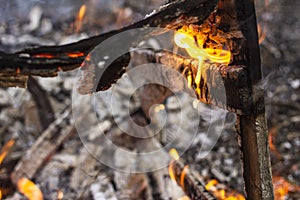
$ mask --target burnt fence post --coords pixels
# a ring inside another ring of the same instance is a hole
[[[251,93],[251,99],[249,103],[250,109],[250,113],[246,115],[238,115],[237,122],[237,129],[240,139],[240,145],[242,153],[245,187],[248,200],[265,200],[274,199],[272,179],[270,159],[269,150],[267,124],[265,114],[264,93],[263,89],[259,87],[262,76],[261,71],[260,51],[258,41],[257,24],[255,11],[254,0],[235,0],[237,15],[241,30],[246,38],[246,66]]]

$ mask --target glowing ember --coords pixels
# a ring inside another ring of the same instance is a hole
[[[9,140],[3,147],[0,154],[0,165],[8,153],[11,147],[14,145],[15,141],[13,140]]]
[[[191,57],[198,59],[198,68],[195,80],[196,88],[195,87],[196,93],[200,95],[200,89],[201,71],[201,67],[204,61],[209,61],[223,64],[228,65],[230,61],[231,57],[231,52],[226,50],[223,50],[222,47],[220,49],[220,45],[213,46],[210,48],[204,48],[206,35],[200,33],[190,29],[186,27],[184,27],[176,32],[175,31],[174,37],[174,41],[176,45],[182,48],[184,48]],[[188,86],[191,87],[192,83],[192,81],[191,76],[187,76],[188,82]]]
[[[62,200],[63,198],[63,193],[60,189],[59,191],[58,189],[57,200]]]
[[[81,28],[83,19],[85,15],[86,11],[86,6],[84,3],[80,8],[76,18],[75,26],[76,28],[76,32],[78,32]]]
[[[51,54],[34,54],[33,57],[36,58],[54,58],[55,56]]]
[[[277,176],[273,177],[273,181],[275,197],[275,200],[283,200],[288,199],[288,196],[287,196],[289,192],[300,192],[300,187],[292,184],[287,181],[282,177],[275,177]]]
[[[67,53],[67,56],[73,58],[75,58],[84,56],[84,53],[82,52],[76,52],[72,53]]]
[[[234,191],[228,192],[227,192],[223,189],[218,189],[217,187],[218,181],[214,179],[213,179],[207,183],[206,186],[205,186],[208,191],[212,192],[214,196],[221,200],[245,200],[244,196]]]
[[[18,190],[25,196],[30,200],[43,200],[43,195],[39,188],[31,181],[26,178],[21,178],[18,182]]]

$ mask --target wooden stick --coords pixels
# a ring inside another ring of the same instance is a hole
[[[26,152],[16,166],[13,171],[11,175],[11,179],[14,184],[17,185],[19,178],[25,177],[31,179],[46,160],[62,143],[64,141],[75,132],[75,127],[71,123],[71,110],[72,109],[68,108],[59,116],[57,118],[42,134],[30,149],[26,151]]]
[[[37,80],[30,76],[28,80],[28,89],[33,99],[34,100],[38,110],[39,118],[40,119],[43,130],[45,130],[55,119],[54,112],[49,99],[48,96],[47,92],[40,86]]]
[[[246,0],[240,1],[236,0],[235,2],[237,14],[241,29],[246,39],[246,64],[250,83],[251,103],[249,106],[251,111],[248,115],[238,116],[237,123],[237,130],[240,136],[242,156],[243,161],[245,185],[246,189],[247,199],[252,200],[268,200],[274,199],[273,190],[271,168],[268,141],[268,136],[267,125],[265,116],[264,93],[263,89],[258,85],[261,80],[261,73],[260,52],[258,42],[257,26],[255,13],[254,0]]]
[[[180,161],[175,160],[170,163],[169,170],[172,170],[176,183],[181,187],[187,196],[194,200],[215,200],[216,198],[210,192],[206,190],[205,185],[203,182],[196,178],[196,177],[188,168],[183,165]]]

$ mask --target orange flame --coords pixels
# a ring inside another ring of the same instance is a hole
[[[258,31],[259,43],[260,44],[265,40],[266,36],[266,30],[265,26],[261,26],[259,23],[257,26]]]
[[[84,3],[80,8],[77,15],[75,24],[76,32],[79,32],[82,26],[82,22],[86,12],[86,6]]]
[[[0,200],[2,200],[2,193],[0,188]]]
[[[18,182],[18,190],[25,196],[30,200],[43,200],[43,195],[39,188],[31,181],[29,179],[25,178],[21,178]]]
[[[201,72],[201,68],[204,61],[209,60],[213,62],[224,64],[228,65],[230,61],[231,57],[231,52],[229,51],[218,48],[203,48],[204,42],[204,41],[201,37],[200,33],[195,33],[191,30],[187,29],[189,30],[180,30],[174,33],[174,41],[176,45],[182,48],[184,48],[191,57],[198,59],[198,68],[197,73],[195,79],[196,89],[195,87],[196,93],[200,95],[200,88]],[[192,81],[188,80],[188,84],[190,88],[191,87],[190,82]],[[195,39],[198,38],[200,39]]]
[[[243,195],[238,193],[238,192],[233,191],[231,192],[227,192],[223,189],[217,189],[218,180],[212,179],[206,185],[206,190],[207,190],[213,193],[213,195],[217,197],[218,199],[223,200],[245,200],[244,196]]]
[[[12,139],[8,141],[3,147],[0,154],[0,165],[8,153],[11,147],[14,145],[15,141]]]
[[[282,177],[278,177],[277,176],[273,177],[274,192],[275,196],[275,200],[284,200],[288,198],[288,196],[287,196],[289,192],[300,192],[300,187],[292,184],[287,181]]]
[[[184,190],[184,181],[185,175],[186,175],[188,171],[188,167],[190,166],[187,165],[185,166],[184,167],[184,168],[181,174],[180,179],[180,184],[183,188]]]

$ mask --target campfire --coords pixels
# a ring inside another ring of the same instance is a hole
[[[113,13],[107,16],[97,12],[102,1],[93,0],[75,5],[71,20],[66,20],[60,39],[64,38],[66,33],[72,33],[78,39],[68,38],[67,43],[14,47],[0,47],[0,86],[7,89],[2,92],[9,97],[0,107],[7,117],[0,120],[8,124],[0,128],[3,137],[0,141],[0,199],[27,199],[31,200],[54,199],[189,199],[218,199],[222,200],[265,199],[284,199],[300,191],[299,187],[278,174],[272,178],[269,149],[278,160],[285,159],[276,147],[277,129],[272,129],[268,135],[265,114],[264,91],[258,86],[262,80],[259,44],[263,43],[267,36],[265,27],[257,23],[254,2],[249,0],[238,1],[220,0],[174,0],[162,5],[154,0],[149,1],[155,10],[151,13],[128,25],[138,14],[139,5],[132,5],[132,1],[106,3],[107,9],[101,11]],[[33,35],[37,33],[48,37],[57,31],[57,26],[51,26],[44,8],[36,6],[33,10],[26,30]],[[95,22],[91,13],[97,13],[103,17]],[[101,33],[93,34],[101,26]],[[227,120],[230,112],[234,119]],[[80,33],[87,33],[82,39]],[[40,31],[38,26],[45,26]]]

